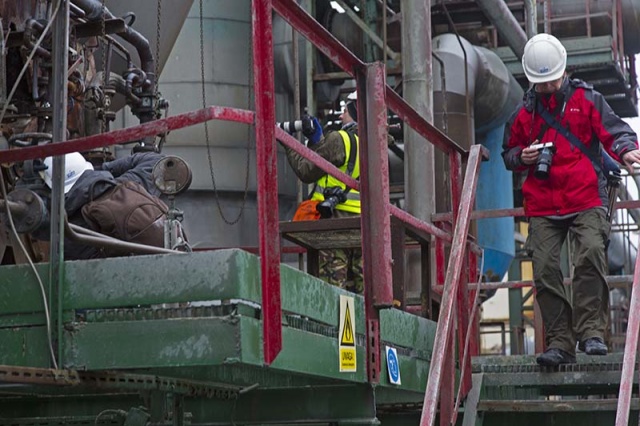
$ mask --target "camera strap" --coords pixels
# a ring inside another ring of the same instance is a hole
[[[603,168],[599,163],[595,156],[594,150],[589,150],[570,130],[560,124],[556,118],[543,106],[538,102],[537,109],[539,114],[547,124],[548,126],[554,129],[569,141],[573,145],[589,158],[597,174],[601,174],[605,176],[609,182],[610,179],[618,180],[620,175],[620,168],[610,155],[605,150],[600,150],[602,157],[602,163],[605,169],[608,173],[603,173]]]

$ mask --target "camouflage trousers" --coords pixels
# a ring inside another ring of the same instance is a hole
[[[334,249],[330,250],[321,250],[319,253],[319,277],[328,283],[358,294],[362,294],[364,289],[362,253],[361,249]]]

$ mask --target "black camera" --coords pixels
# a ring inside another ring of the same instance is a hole
[[[323,193],[325,198],[322,202],[317,204],[316,209],[320,214],[321,218],[329,218],[333,216],[333,211],[337,205],[346,201],[347,197],[346,192],[339,187],[331,187],[325,189]]]
[[[290,134],[301,131],[305,134],[312,134],[314,131],[314,123],[310,116],[306,116],[301,119],[293,121],[288,121],[276,123],[276,125],[286,132]]]
[[[555,152],[555,145],[551,142],[546,142],[548,143],[533,145],[530,147],[539,149],[540,155],[536,163],[534,171],[534,176],[538,179],[544,180],[548,179],[550,175],[550,171],[552,163],[553,156]]]

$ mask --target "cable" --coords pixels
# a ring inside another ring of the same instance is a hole
[[[36,277],[40,287],[44,304],[47,332],[47,338],[53,367],[57,370],[58,366],[53,348],[50,316],[46,294],[42,280],[31,258],[17,232],[9,207],[7,202],[6,208],[11,230]],[[51,16],[52,18],[47,24],[43,30],[41,35],[35,43],[31,52],[27,58],[24,65],[17,78],[6,100],[0,115],[0,123],[2,123],[8,107],[12,98],[17,90],[19,83],[23,77],[37,50],[47,34],[52,25],[55,18],[59,11],[62,4],[63,0],[58,0],[56,7]],[[7,200],[7,192],[3,173],[0,169],[0,188],[4,199]],[[4,54],[4,52],[0,52],[0,54]]]
[[[18,243],[37,279],[41,292],[44,304],[45,318],[46,318],[47,336],[49,349],[53,366],[57,371],[58,367],[53,348],[51,329],[51,322],[45,288],[41,278],[36,268],[17,232],[9,207],[9,203],[5,203],[5,205],[11,229],[14,237]],[[0,170],[0,188],[4,200],[7,200],[7,195],[5,182],[3,173]]]

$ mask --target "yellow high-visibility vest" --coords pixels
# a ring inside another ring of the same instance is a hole
[[[321,203],[325,199],[323,193],[326,188],[339,187],[343,190],[347,188],[346,184],[328,174],[319,179],[316,183],[314,192],[311,199],[320,201]],[[346,195],[347,198],[345,202],[339,204],[334,207],[338,210],[346,211],[352,213],[361,214],[360,192],[352,188]],[[339,132],[342,138],[345,148],[345,160],[342,166],[338,167],[341,171],[347,173],[347,169],[351,153],[351,140],[347,131],[341,130]],[[359,165],[359,156],[356,151],[355,165],[351,176],[355,179],[358,179],[360,174]],[[357,145],[357,149],[359,152],[359,140],[358,136],[354,134],[354,139]]]

